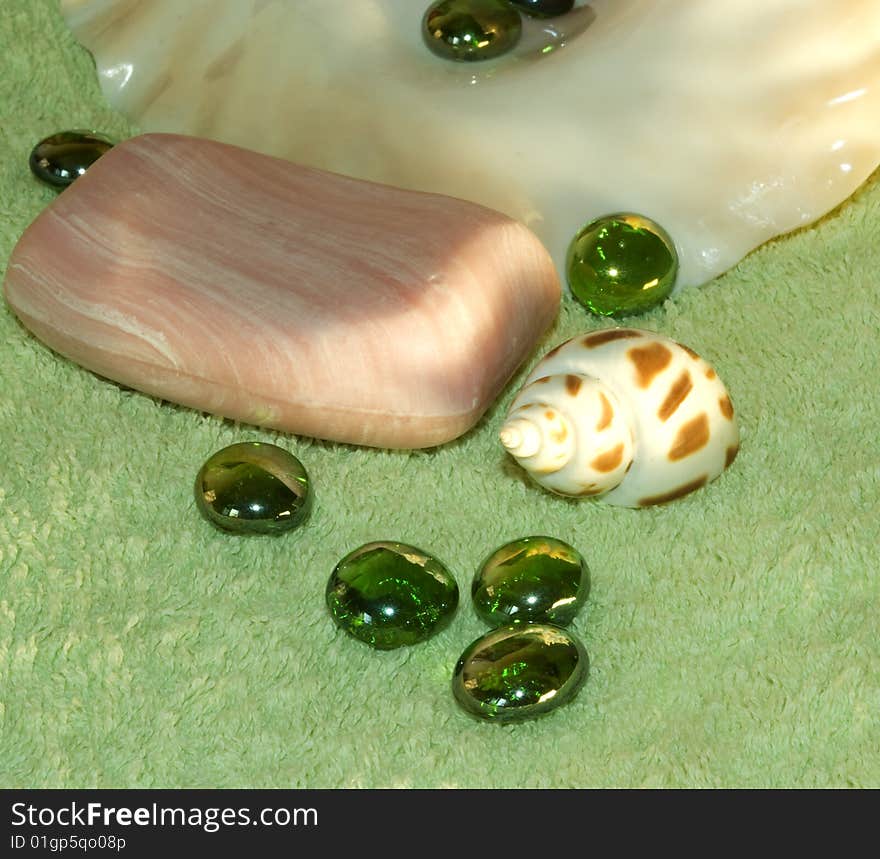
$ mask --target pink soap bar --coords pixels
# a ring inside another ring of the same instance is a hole
[[[24,324],[48,346],[96,373],[163,399],[250,423],[326,439],[389,448],[429,447],[456,438],[475,424],[555,317],[560,297],[559,280],[547,251],[526,227],[497,212],[456,199],[401,190],[303,167],[215,141],[152,133],[118,144],[54,201],[26,231],[13,251],[5,281],[6,300]]]

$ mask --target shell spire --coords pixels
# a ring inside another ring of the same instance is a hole
[[[576,496],[595,495],[611,490],[621,482],[632,459],[633,445],[631,433],[613,394],[596,379],[575,374],[562,374],[540,378],[525,388],[516,399],[509,416],[500,433],[501,444],[543,485],[560,494]]]
[[[536,454],[541,446],[542,438],[539,429],[530,421],[522,416],[507,420],[499,435],[502,444],[508,452],[519,458],[527,458]]]

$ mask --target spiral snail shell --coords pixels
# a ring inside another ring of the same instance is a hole
[[[503,445],[542,487],[566,496],[602,496],[605,502],[628,507],[642,507],[669,502],[707,484],[732,463],[739,449],[739,431],[728,391],[712,367],[691,349],[654,332],[630,328],[611,328],[576,336],[552,350],[539,362],[514,400],[499,437]]]

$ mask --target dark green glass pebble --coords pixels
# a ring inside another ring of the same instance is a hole
[[[545,622],[560,626],[570,623],[590,592],[590,571],[580,553],[567,543],[550,537],[532,536],[511,542],[501,547],[487,557],[473,579],[471,592],[475,610],[482,619],[494,626],[522,621]]]
[[[672,291],[678,271],[678,258],[673,241],[659,225],[644,216],[630,213],[620,213],[597,219],[581,229],[570,245],[566,266],[568,282],[574,297],[593,313],[602,316],[623,316],[643,313],[660,304]]]
[[[53,134],[36,145],[30,154],[29,163],[30,169],[36,177],[45,183],[56,188],[65,188],[81,175],[99,158],[113,146],[112,142],[103,136],[91,131],[75,130]]]
[[[464,652],[455,667],[452,684],[455,698],[466,711],[478,717],[497,722],[508,722],[535,718],[569,702],[575,697],[587,677],[589,664],[587,652],[578,639],[566,630],[549,624],[513,624],[495,629],[472,643]]]
[[[549,18],[558,16],[568,12],[574,7],[574,0],[508,0],[509,3],[527,15],[538,18]]]
[[[301,462],[286,450],[269,443],[245,442],[231,445],[212,455],[199,470],[195,484],[195,497],[198,510],[213,524],[226,531],[237,533],[279,534],[300,525],[308,515],[311,499],[309,478]]]
[[[477,61],[495,58],[512,49],[519,41],[522,30],[522,22],[519,13],[504,0],[440,0],[430,6],[423,17],[422,26],[423,39],[432,52],[443,58],[458,61]]]
[[[377,649],[391,649],[424,641],[448,623],[457,607],[459,598],[458,585],[444,565],[427,553],[410,545],[391,541],[379,541],[366,544],[345,556],[333,570],[326,589],[326,600],[332,619],[344,631]]]

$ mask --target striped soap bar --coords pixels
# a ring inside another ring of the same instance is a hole
[[[448,197],[402,190],[319,171],[214,141],[151,133],[118,144],[57,198],[26,231],[13,251],[5,281],[6,300],[27,328],[52,349],[96,373],[159,398],[245,422],[319,438],[387,448],[427,448],[453,439],[473,427],[555,317],[560,297],[559,279],[547,251],[525,226],[493,210]]]

